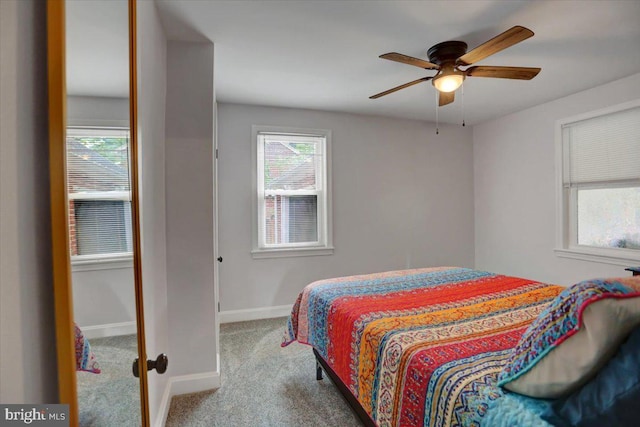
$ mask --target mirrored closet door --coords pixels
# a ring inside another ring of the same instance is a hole
[[[138,370],[135,360],[145,360],[139,232],[137,181],[136,111],[135,74],[130,57],[135,54],[135,0],[48,0],[50,112],[51,138],[50,142],[55,291],[60,390],[61,402],[70,404],[72,425],[89,426],[148,426],[146,369]]]

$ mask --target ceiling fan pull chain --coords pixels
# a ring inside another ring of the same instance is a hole
[[[435,94],[436,94],[435,98],[436,114],[436,135],[440,134],[439,133],[438,125],[439,121],[438,116],[439,104],[438,106],[439,97],[439,93],[436,89]]]
[[[462,100],[461,98],[462,104],[462,126],[465,127],[465,118],[464,111],[465,113],[464,104],[464,80],[461,86],[461,90]]]

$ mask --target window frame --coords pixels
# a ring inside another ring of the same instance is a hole
[[[82,255],[70,255],[70,259],[73,272],[90,271],[129,268],[133,267],[133,252],[119,252],[117,253]],[[67,135],[70,128],[83,129],[104,129],[125,130],[131,132],[129,122],[125,120],[104,120],[96,121],[92,120],[70,119],[65,129],[65,136]],[[87,193],[80,195],[77,193],[67,193],[68,201],[75,200],[112,200],[131,201],[131,194],[124,191],[116,191],[112,192],[103,192]],[[129,156],[131,160],[131,146],[128,144]],[[112,193],[108,195],[105,193]]]
[[[331,153],[331,130],[287,127],[281,126],[253,125],[251,138],[252,190],[252,245],[251,254],[254,259],[325,255],[332,255],[334,251],[332,237]],[[263,234],[264,227],[260,227],[260,222],[264,220],[264,202],[265,196],[263,190],[264,174],[259,174],[261,160],[262,162],[259,134],[268,133],[287,135],[295,135],[303,137],[324,138],[323,156],[315,160],[321,164],[316,164],[316,177],[321,184],[321,188],[316,190],[289,190],[283,190],[271,191],[280,195],[317,195],[318,243],[265,244]]]
[[[569,161],[565,150],[564,133],[564,127],[573,123],[640,107],[640,99],[616,105],[556,121],[555,131],[556,177],[556,245],[554,252],[559,257],[624,266],[640,263],[640,250],[621,248],[608,248],[582,245],[578,245],[578,222],[577,218],[578,188],[574,186],[565,187],[564,176],[569,166]],[[579,189],[612,188],[627,188],[636,186],[629,183],[601,183],[588,185],[582,184]]]

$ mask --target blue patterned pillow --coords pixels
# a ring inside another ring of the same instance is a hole
[[[524,333],[498,378],[498,385],[517,393],[540,398],[556,398],[568,394],[590,379],[613,354],[632,329],[640,323],[640,294],[632,287],[626,286],[618,279],[585,281],[564,290],[539,316]]]

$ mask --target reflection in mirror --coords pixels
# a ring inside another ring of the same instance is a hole
[[[132,362],[138,355],[136,333],[136,315],[132,250],[129,126],[129,70],[128,5],[126,0],[96,1],[66,0],[67,102],[67,176],[69,212],[69,240],[71,253],[74,317],[77,327],[76,343],[79,420],[81,426],[140,425],[139,382],[132,374]]]

